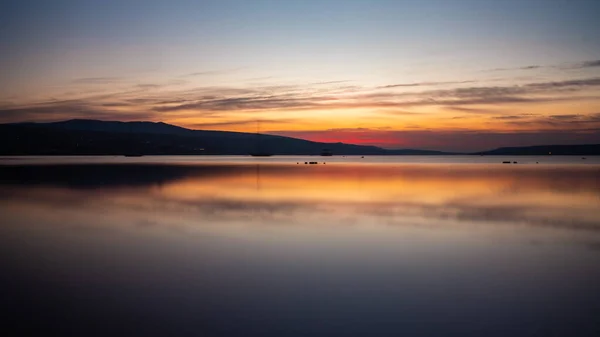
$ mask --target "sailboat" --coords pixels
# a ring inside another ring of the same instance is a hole
[[[257,119],[257,123],[256,142],[256,151],[252,153],[250,153],[251,156],[256,157],[268,157],[274,155],[272,154],[261,150],[261,142],[260,137],[261,135],[259,131],[260,129],[259,121]]]

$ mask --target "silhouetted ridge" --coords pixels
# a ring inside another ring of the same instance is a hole
[[[128,153],[151,155],[203,154],[248,155],[255,151],[256,133],[249,133],[222,131],[192,130],[160,122],[151,122],[139,121],[133,122],[105,121],[82,119],[74,119],[65,121],[48,123],[32,123],[0,124],[0,155],[121,155]],[[333,155],[361,155],[444,154],[436,151],[414,150],[388,150],[373,146],[367,146],[338,143],[322,143],[281,136],[261,134],[261,151],[277,155],[319,155],[324,148],[330,149]]]
[[[582,145],[544,145],[538,146],[516,147],[504,147],[488,151],[480,152],[475,154],[488,155],[600,155],[600,144],[584,144]]]
[[[74,119],[65,121],[45,124],[52,127],[71,130],[94,131],[108,132],[145,133],[168,134],[178,134],[185,135],[192,131],[188,129],[160,122],[134,121],[130,122],[110,121],[105,121],[82,119]]]

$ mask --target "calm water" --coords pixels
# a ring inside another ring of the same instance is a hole
[[[3,329],[19,329],[15,336],[486,336],[599,336],[600,328],[600,160],[562,157],[452,157],[270,157],[172,157],[0,158],[0,282],[4,315]],[[519,164],[499,164],[504,160],[517,160]],[[319,165],[303,165],[304,161],[319,161]]]

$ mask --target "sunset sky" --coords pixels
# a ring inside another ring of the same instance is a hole
[[[262,132],[321,141],[377,145],[387,148],[413,148],[464,151],[523,145],[600,143],[600,0],[185,0],[158,1],[154,0],[10,0],[0,2],[0,122],[55,121],[77,118],[130,121],[135,120],[161,121],[189,128],[255,132],[258,120]]]

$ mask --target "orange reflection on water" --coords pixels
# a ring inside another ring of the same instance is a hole
[[[217,224],[253,226],[278,225],[326,226],[331,225],[422,225],[467,226],[471,224],[486,224],[539,225],[568,230],[575,229],[600,230],[600,200],[599,171],[594,167],[511,167],[492,165],[442,165],[420,164],[390,165],[287,165],[143,166],[135,167],[78,168],[84,181],[76,180],[66,170],[38,171],[36,184],[4,184],[5,196],[1,201],[0,208],[16,216],[34,213],[59,222],[63,219],[84,224],[100,222],[104,224],[154,224],[223,231]]]
[[[599,203],[599,188],[593,170],[578,169],[566,172],[556,168],[547,169],[533,168],[510,169],[475,166],[442,167],[430,165],[404,165],[400,166],[376,165],[303,166],[266,166],[248,167],[230,175],[208,176],[193,176],[156,188],[153,193],[175,200],[194,200],[210,198],[223,198],[240,201],[307,201],[333,203],[368,202],[399,203],[406,202],[439,205],[461,202],[502,205],[521,204],[545,205],[549,207],[588,207]]]

